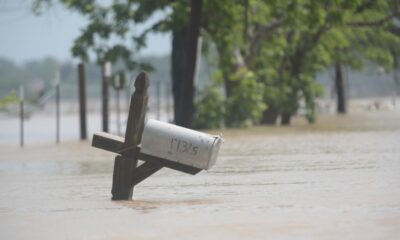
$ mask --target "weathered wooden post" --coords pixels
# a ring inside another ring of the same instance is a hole
[[[135,82],[135,91],[132,96],[130,106],[125,136],[124,148],[129,148],[140,144],[141,136],[143,131],[145,114],[148,100],[147,91],[149,85],[149,81],[146,73],[140,73]],[[133,192],[133,186],[131,186],[132,172],[137,166],[137,150],[135,147],[133,151],[125,152],[115,158],[112,190],[113,200],[131,199]]]
[[[132,96],[130,106],[126,131],[125,135],[125,139],[103,132],[94,134],[92,144],[92,146],[119,154],[115,157],[112,190],[112,200],[127,200],[132,198],[133,191],[133,187],[137,184],[162,168],[166,167],[194,175],[204,169],[209,169],[214,165],[222,139],[218,136],[214,136],[162,122],[154,120],[149,120],[145,122],[145,116],[148,100],[147,90],[149,85],[149,81],[146,73],[142,72],[138,76],[135,82],[135,91]],[[138,159],[144,160],[144,163],[137,167]]]

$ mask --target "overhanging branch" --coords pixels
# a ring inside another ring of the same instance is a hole
[[[383,18],[372,21],[362,21],[350,22],[346,23],[347,26],[354,27],[371,27],[380,26],[391,20],[393,18],[400,15],[400,12],[396,12],[392,14],[384,17]]]

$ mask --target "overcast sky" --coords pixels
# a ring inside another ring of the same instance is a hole
[[[16,62],[22,63],[28,60],[39,59],[50,56],[62,61],[72,59],[70,52],[73,40],[78,36],[81,28],[86,25],[86,20],[81,16],[75,13],[66,10],[61,6],[53,8],[46,12],[41,16],[34,15],[31,11],[31,0],[0,0],[0,57],[5,57]],[[147,46],[141,53],[141,55],[162,55],[170,53],[170,34],[154,34],[149,36]]]

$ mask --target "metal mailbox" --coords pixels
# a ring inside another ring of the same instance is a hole
[[[141,142],[141,152],[147,154],[194,167],[207,170],[211,168],[215,163],[220,146],[223,140],[220,136],[216,136],[196,131],[160,121],[148,119],[145,124]]]

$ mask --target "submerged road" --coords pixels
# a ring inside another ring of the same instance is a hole
[[[10,144],[0,144],[0,239],[364,239],[397,239],[400,235],[400,112],[382,112],[345,116],[322,116],[316,125],[310,126],[299,120],[290,127],[259,127],[246,130],[222,130],[225,140],[215,167],[209,171],[193,176],[166,169],[160,171],[136,187],[134,193],[134,201],[110,201],[110,195],[114,154],[90,147],[90,142],[64,142],[58,145],[51,143],[33,143],[22,149]]]

